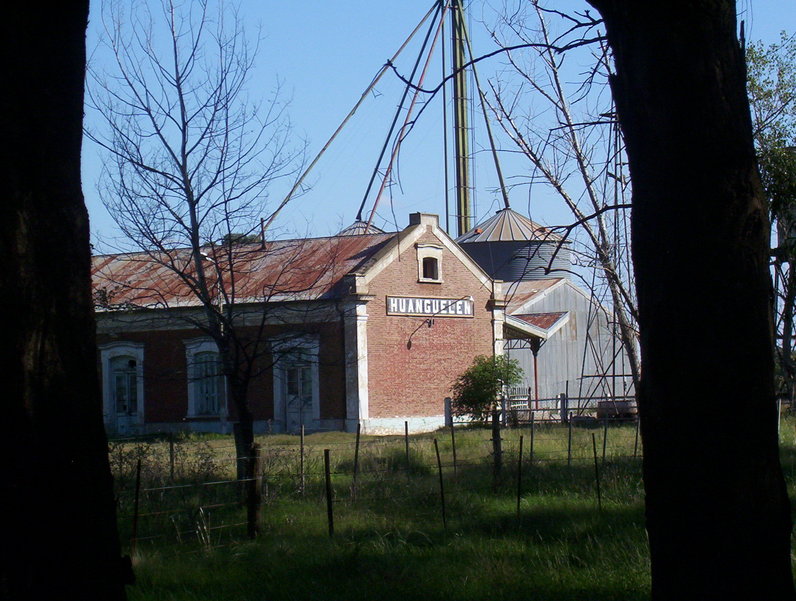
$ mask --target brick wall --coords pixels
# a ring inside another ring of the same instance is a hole
[[[188,376],[184,342],[205,335],[198,330],[170,330],[122,332],[115,334],[98,334],[98,344],[126,341],[144,343],[144,414],[146,423],[186,423],[188,388]],[[272,326],[266,328],[264,338],[290,333],[314,334],[320,337],[319,373],[320,381],[320,415],[322,419],[345,419],[345,380],[342,326],[338,323],[311,324]],[[247,397],[255,420],[274,419],[272,357],[265,353],[260,359],[251,378]],[[235,420],[236,412],[230,399],[229,404],[230,419]],[[247,330],[242,329],[242,335],[246,336]]]
[[[492,314],[487,308],[492,290],[484,287],[468,268],[446,249],[443,255],[440,272],[443,283],[418,283],[417,251],[413,245],[370,282],[369,293],[376,297],[367,304],[368,320],[369,413],[372,418],[440,415],[443,411],[443,398],[450,395],[450,388],[456,377],[468,367],[477,354],[492,354]],[[431,329],[424,324],[426,317],[402,316],[387,316],[386,311],[386,295],[455,298],[469,295],[474,298],[475,318],[435,317]],[[418,243],[440,243],[429,230],[419,239]]]

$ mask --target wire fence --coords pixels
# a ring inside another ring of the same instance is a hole
[[[568,478],[602,505],[604,493],[600,480],[613,464],[638,466],[641,451],[637,423],[605,419],[578,423],[574,415],[565,423],[550,421],[516,422],[514,427],[502,427],[502,417],[494,418],[491,424],[461,424],[429,433],[375,437],[328,432],[309,436],[268,435],[258,437],[252,457],[242,458],[254,464],[251,478],[238,478],[239,460],[231,437],[168,434],[111,441],[108,454],[115,479],[120,531],[133,553],[144,546],[169,547],[179,552],[226,545],[252,537],[263,530],[262,518],[279,514],[286,525],[299,515],[305,523],[309,514],[332,535],[349,521],[362,519],[438,520],[445,529],[455,519],[468,519],[460,500],[470,493],[487,491],[499,496],[516,495],[518,517],[523,496],[547,479]]]

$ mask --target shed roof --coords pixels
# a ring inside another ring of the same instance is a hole
[[[513,314],[513,316],[531,325],[544,330],[548,330],[563,317],[567,314],[566,310],[562,312],[532,313],[526,314]]]
[[[487,220],[478,225],[458,238],[456,242],[462,244],[478,242],[524,241],[551,241],[560,242],[562,238],[547,228],[538,224],[509,208],[504,208]]]
[[[523,308],[531,301],[543,294],[548,290],[564,281],[564,278],[549,278],[551,279],[530,280],[513,282],[507,285],[505,291],[507,302],[506,312],[510,314],[521,313],[531,313]]]
[[[339,297],[343,294],[342,280],[347,274],[365,269],[369,260],[397,234],[381,234],[341,235],[329,237],[273,241],[262,244],[243,244],[231,246],[210,246],[203,249],[203,258],[210,283],[210,291],[220,291],[219,272],[227,295],[234,290],[235,302],[310,300]],[[157,252],[94,256],[92,262],[92,286],[99,305],[111,309],[122,306],[157,307],[196,306],[200,304],[191,284],[196,275],[190,248]]]
[[[533,313],[514,315],[506,315],[504,331],[504,337],[507,339],[520,339],[535,338],[548,339],[565,325],[569,322],[570,314],[567,310],[563,312],[547,313]]]

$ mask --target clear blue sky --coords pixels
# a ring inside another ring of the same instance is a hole
[[[357,100],[365,87],[432,5],[434,0],[406,0],[395,2],[306,0],[302,2],[242,0],[241,9],[252,29],[261,23],[264,38],[251,91],[254,96],[267,94],[279,77],[285,95],[292,98],[289,111],[295,134],[308,141],[310,157],[314,156]],[[389,73],[308,179],[313,189],[289,205],[280,219],[284,232],[327,236],[353,221],[403,86]],[[393,189],[393,206],[384,198],[374,223],[388,229],[406,226],[409,212],[421,211],[439,214],[444,224],[444,196],[441,103],[436,101],[434,109],[425,113],[404,147],[399,167],[402,190]],[[796,31],[796,4],[791,0],[745,0],[738,3],[739,17],[746,20],[747,40],[777,41],[779,30]],[[109,238],[116,234],[115,225],[97,198],[96,187],[100,164],[97,147],[86,141],[83,152],[83,186],[94,235]],[[487,155],[480,155],[476,180],[476,216],[479,221],[501,206],[493,188],[491,161]],[[492,49],[480,21],[494,19],[490,2],[472,2],[469,10],[476,53]],[[555,200],[542,198],[532,207],[533,219],[549,225],[568,222],[568,217]],[[102,0],[92,2],[87,44],[90,52],[96,47],[100,29],[99,9]],[[585,1],[556,1],[556,7],[569,6],[586,9]],[[527,215],[527,199],[512,199],[512,206]],[[441,66],[436,62],[429,75],[430,83],[439,81]],[[270,196],[275,203],[281,200],[285,190],[277,187]],[[405,73],[413,53],[409,51],[404,58]],[[483,65],[482,78],[489,74],[489,65]],[[523,168],[509,164],[509,170]],[[90,112],[87,124],[92,125]]]

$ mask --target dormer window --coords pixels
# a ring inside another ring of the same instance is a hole
[[[442,278],[441,267],[443,252],[442,246],[434,244],[420,244],[416,244],[418,264],[418,281],[424,283],[442,283]]]

